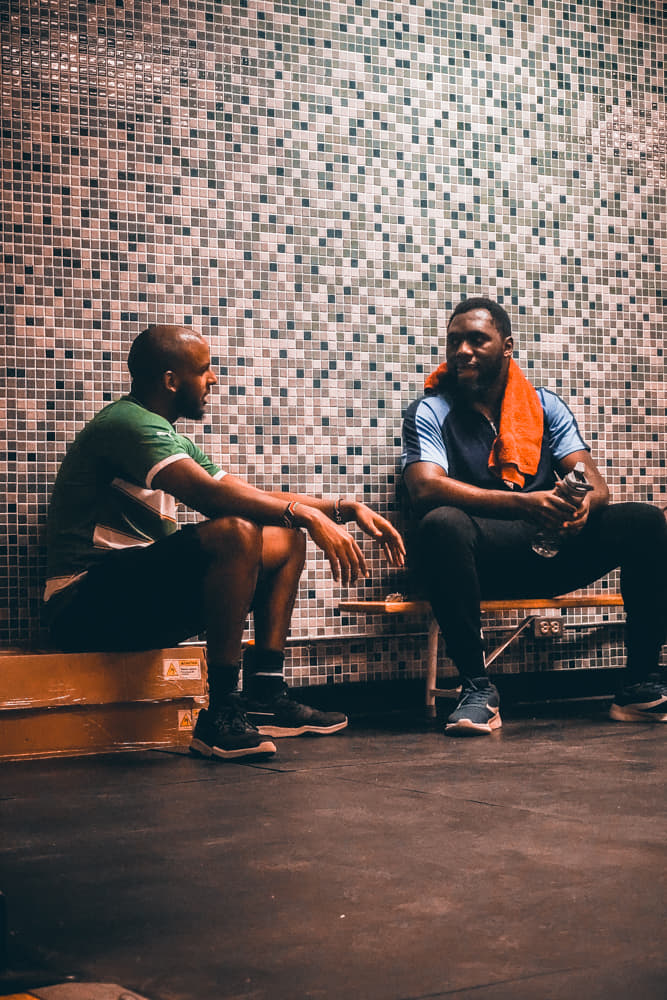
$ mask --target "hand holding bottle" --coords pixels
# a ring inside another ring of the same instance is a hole
[[[593,487],[586,478],[583,462],[578,462],[571,471],[556,484],[556,489],[565,500],[576,508],[580,507],[587,493],[591,491]],[[561,539],[559,532],[539,530],[536,535],[532,547],[536,553],[546,558],[552,558],[558,553]]]

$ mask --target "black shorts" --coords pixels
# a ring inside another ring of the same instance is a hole
[[[54,645],[65,651],[111,651],[165,648],[203,632],[205,627],[203,607],[202,582],[208,567],[208,558],[201,545],[197,525],[188,525],[168,537],[145,547],[136,547],[110,552],[79,580],[54,595],[45,605],[45,615]]]

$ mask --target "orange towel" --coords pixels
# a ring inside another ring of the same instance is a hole
[[[511,488],[520,488],[524,486],[526,476],[534,476],[537,472],[541,452],[543,433],[543,409],[536,391],[528,381],[516,362],[512,359],[509,366],[507,383],[501,406],[499,431],[489,456],[489,468]],[[448,369],[444,362],[427,377],[424,386],[425,392],[437,392],[441,378]]]

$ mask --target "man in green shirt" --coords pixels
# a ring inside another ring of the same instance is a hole
[[[343,498],[333,501],[298,494],[264,491],[222,470],[173,426],[179,418],[202,420],[211,387],[217,382],[206,341],[194,330],[176,326],[152,326],[136,337],[128,357],[132,392],[103,409],[80,432],[66,454],[54,485],[47,526],[48,565],[45,604],[53,640],[68,651],[161,648],[206,631],[208,652],[209,707],[199,714],[191,750],[203,756],[229,759],[276,752],[270,736],[336,732],[348,724],[344,714],[319,712],[294,700],[283,680],[284,647],[305,556],[306,532],[325,553],[335,580],[347,585],[369,574],[362,551],[343,525],[351,520],[382,546],[390,565],[403,565],[403,540],[390,523],[360,502]],[[243,697],[236,693],[243,630],[250,609],[254,614],[255,645],[245,650]],[[203,515],[207,520],[177,528],[176,504],[180,502]]]

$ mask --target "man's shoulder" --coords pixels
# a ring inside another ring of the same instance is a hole
[[[540,400],[543,409],[547,414],[569,410],[569,408],[560,395],[553,390],[543,386],[536,387],[536,391]]]
[[[129,421],[136,420],[139,415],[137,411],[141,409],[128,396],[123,396],[107,404],[88,420],[83,430],[94,430],[110,424],[124,423]]]
[[[93,430],[98,429],[111,429],[115,432],[125,429],[129,432],[134,431],[146,431],[151,430],[159,436],[170,437],[178,436],[172,424],[162,416],[144,406],[130,396],[122,396],[105,407],[96,414],[86,427]]]
[[[172,424],[160,415],[146,408],[129,396],[123,396],[98,411],[78,433],[67,454],[83,456],[105,456],[109,457],[132,454],[149,449],[151,453],[165,451],[169,454],[176,452],[190,453],[192,447],[189,440],[178,434]]]
[[[160,423],[171,427],[167,420],[140,403],[130,395],[123,395],[106,406],[92,419],[103,421],[115,420]]]
[[[408,406],[405,412],[406,419],[414,419],[436,417],[441,423],[447,415],[451,409],[452,405],[450,400],[445,393],[426,393],[411,402]]]
[[[535,389],[539,396],[544,399],[553,398],[560,400],[561,398],[558,393],[551,389],[545,386],[536,386]]]

